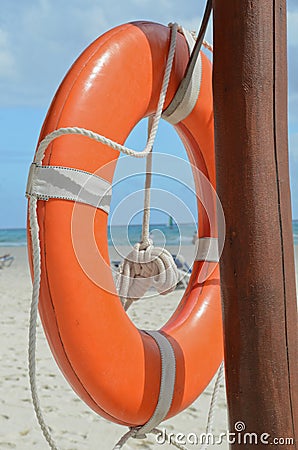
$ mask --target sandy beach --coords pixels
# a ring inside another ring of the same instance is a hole
[[[48,448],[37,423],[32,405],[28,379],[27,358],[28,325],[31,296],[31,283],[25,247],[15,247],[7,248],[1,247],[1,254],[9,253],[15,257],[12,266],[0,271],[1,319],[1,352],[0,381],[1,402],[0,421],[0,450],[14,449],[27,450],[34,448],[44,450]],[[93,413],[72,391],[58,369],[51,355],[40,324],[38,330],[37,368],[38,376],[39,394],[46,421],[50,427],[58,448],[62,450],[93,450],[97,449],[110,450],[119,438],[127,429],[109,422]],[[181,289],[161,298],[153,297],[132,308],[130,314],[132,319],[139,327],[150,328],[158,328],[171,314],[183,294]],[[213,386],[213,381],[207,389],[193,405],[178,416],[165,422],[160,426],[170,432],[193,433],[199,434],[205,431],[208,410]],[[214,434],[217,436],[227,430],[227,417],[224,387],[222,384],[220,391],[214,424]],[[148,449],[152,448],[169,449],[174,447],[164,444],[158,444],[154,436],[150,435],[146,441],[131,439],[124,449]],[[225,442],[209,448],[227,449],[229,445]],[[191,246],[181,251],[188,260]],[[296,264],[298,260],[298,246],[295,250]],[[197,446],[188,444],[188,448],[200,448]],[[159,308],[153,307],[160,301]]]

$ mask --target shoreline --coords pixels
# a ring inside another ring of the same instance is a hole
[[[27,246],[23,245],[18,245],[14,246],[0,246],[0,256],[5,254],[9,254],[14,256],[15,260],[13,264],[19,259],[24,265],[28,265],[27,250]],[[180,254],[184,257],[186,262],[191,266],[194,258],[194,245],[182,245],[179,250],[179,246],[175,245],[165,247],[173,254]],[[110,261],[114,260],[118,261],[125,256],[126,256],[131,249],[127,246],[119,246],[115,249],[113,246],[109,246],[109,251]],[[297,302],[298,300],[298,244],[294,244],[294,259],[296,279],[296,288]]]

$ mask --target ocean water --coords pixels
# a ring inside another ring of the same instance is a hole
[[[27,243],[26,229],[16,228],[18,229],[0,229],[0,246],[25,246]]]
[[[154,224],[150,226],[150,238],[153,240],[154,244],[159,246],[164,245],[170,246],[171,245],[192,245],[193,239],[193,235],[196,234],[196,228],[195,224],[179,224],[173,223],[172,226],[161,224]],[[108,229],[108,235],[109,245],[113,244],[114,246],[125,245],[133,245],[141,240],[142,225],[129,225],[128,227],[124,226],[114,226]]]
[[[153,239],[155,245],[192,245],[192,241],[195,230],[194,224],[179,224],[179,227],[175,222],[172,226],[161,224],[150,225],[151,236]],[[109,245],[113,244],[114,246],[125,245],[133,245],[140,241],[141,231],[141,225],[133,225],[125,226],[119,225],[108,229],[108,237]],[[27,241],[26,238],[26,229],[0,229],[0,246],[25,246]],[[298,245],[298,219],[293,222],[293,236],[295,245]]]
[[[298,245],[298,220],[294,220],[296,221],[293,221],[293,230],[294,244],[297,245]]]
[[[150,226],[150,236],[156,245],[192,245],[193,236],[196,231],[196,228],[194,224],[180,224],[178,225],[175,223],[171,226],[163,224],[154,224]],[[120,245],[133,245],[140,241],[142,226],[140,225],[132,225],[124,226],[120,225],[118,226],[113,226],[108,228],[107,232],[109,245],[119,246]],[[26,229],[0,229],[0,246],[25,246],[27,242]]]

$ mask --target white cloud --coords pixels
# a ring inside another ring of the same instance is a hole
[[[0,28],[0,79],[8,79],[15,75],[16,67],[14,58],[9,41],[9,34],[4,30]]]
[[[168,0],[127,0],[124,7],[123,2],[104,0],[84,0],[68,0],[63,2],[56,0],[24,0],[20,2],[14,2],[10,0],[1,0],[0,60],[0,106],[17,106],[21,105],[36,106],[47,106],[65,73],[83,49],[102,33],[119,24],[140,19],[156,21],[166,24],[171,21],[177,21],[196,30],[199,26],[203,3],[198,11],[197,0],[190,0],[182,7]]]
[[[63,2],[56,0],[23,0],[19,2],[8,0],[2,0],[1,5],[0,40],[0,106],[18,106],[22,105],[47,107],[62,78],[73,62],[86,46],[105,31],[121,23],[140,19],[156,21],[166,24],[171,21],[175,21],[192,30],[198,30],[203,12],[204,2],[199,3],[195,0],[190,0],[181,6],[181,3],[168,0],[126,0],[125,5],[121,1],[99,0],[67,0]],[[290,9],[288,15],[289,41],[294,49],[289,58],[289,71],[291,78],[290,89],[294,94],[298,89],[296,79],[296,66],[292,61],[296,53],[298,42],[297,30],[298,26],[298,7],[294,1],[289,0]],[[212,41],[212,27],[208,26],[207,39]]]

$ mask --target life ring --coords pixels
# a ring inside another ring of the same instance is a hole
[[[41,254],[41,277],[39,310],[45,332],[53,354],[64,375],[78,395],[98,414],[119,424],[134,426],[146,423],[153,414],[159,395],[161,371],[161,360],[159,348],[152,337],[135,327],[126,314],[116,293],[109,265],[107,234],[107,212],[82,204],[79,217],[92,219],[95,240],[103,259],[98,268],[110,284],[110,291],[93,282],[81,267],[73,246],[72,227],[74,203],[67,200],[52,198],[48,201],[39,201],[37,208]],[[117,27],[96,40],[80,56],[64,79],[50,107],[41,132],[40,141],[53,130],[74,125],[93,130],[122,144],[133,128],[142,118],[154,113],[159,95],[171,32],[168,27],[148,22],[136,22]],[[170,342],[175,353],[176,375],[173,400],[167,418],[175,415],[191,404],[210,382],[223,357],[219,270],[217,261],[206,264],[210,274],[204,282],[199,281],[204,261],[195,261],[188,288],[175,313],[160,331]],[[191,162],[202,171],[215,187],[211,63],[203,53],[200,95],[191,113],[175,126],[187,150]],[[101,176],[111,183],[119,152],[80,136],[65,136],[50,143],[42,164],[74,168],[93,174],[102,168]],[[183,35],[179,33],[173,67],[165,104],[169,105],[183,76],[189,57],[189,51]],[[210,225],[203,207],[198,203],[200,237],[210,236]]]

